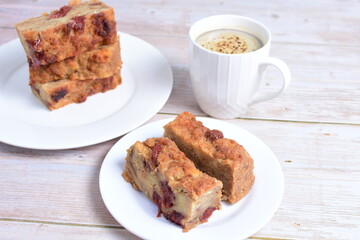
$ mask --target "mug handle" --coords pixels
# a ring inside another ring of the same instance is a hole
[[[279,59],[271,57],[269,57],[264,60],[261,61],[259,66],[260,78],[259,76],[260,82],[261,82],[265,74],[265,71],[269,65],[272,65],[279,69],[281,73],[283,78],[283,83],[281,88],[277,91],[271,94],[266,95],[257,97],[250,102],[249,105],[268,100],[276,97],[282,93],[289,85],[291,81],[291,76],[290,71],[286,63],[283,61]]]

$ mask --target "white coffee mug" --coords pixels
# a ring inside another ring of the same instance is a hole
[[[203,111],[213,117],[224,119],[229,119],[239,117],[247,112],[250,105],[276,97],[288,86],[291,80],[290,71],[287,65],[280,59],[269,57],[271,34],[267,27],[257,21],[250,18],[234,15],[218,15],[202,19],[193,24],[189,31],[190,43],[190,71],[192,86],[197,102]],[[196,39],[201,35],[210,31],[220,29],[233,29],[247,32],[255,36],[262,42],[263,46],[255,51],[241,54],[224,54],[208,50],[196,43]],[[259,88],[266,69],[270,65],[275,66],[282,73],[283,84],[279,90],[271,94],[264,96],[255,98],[254,96]]]

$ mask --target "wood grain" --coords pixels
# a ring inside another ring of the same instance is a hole
[[[282,204],[270,223],[258,232],[255,236],[261,236],[296,239],[347,239],[360,231],[358,227],[360,206],[357,200],[360,196],[359,186],[360,178],[360,167],[357,163],[360,155],[356,148],[360,143],[360,128],[353,126],[325,124],[291,123],[248,120],[231,120],[231,122],[252,132],[262,139],[277,155],[283,168],[285,177],[285,194]],[[1,155],[0,181],[8,184],[0,186],[3,197],[0,201],[0,216],[14,220],[26,218],[36,221],[59,222],[68,224],[79,223],[90,225],[113,226],[118,226],[105,207],[102,202],[98,186],[98,174],[103,157],[116,139],[101,145],[101,149],[95,146],[79,149],[61,151],[57,153],[21,149],[0,144],[1,149],[6,153]],[[162,114],[152,120],[165,118],[170,116]],[[347,231],[333,231],[346,226]]]
[[[300,121],[360,124],[360,109],[359,105],[360,99],[360,48],[354,47],[342,47],[294,44],[289,44],[273,43],[272,56],[281,58],[288,63],[292,73],[292,82],[289,88],[280,96],[272,100],[253,105],[248,113],[243,118],[286,120],[288,121]],[[184,38],[164,38],[143,36],[142,38],[159,48],[171,63],[174,74],[174,88],[169,100],[161,112],[168,113],[178,113],[186,110],[199,114],[204,114],[198,106],[192,92],[188,64],[188,40]],[[266,94],[279,88],[280,80],[279,73],[274,69],[269,69],[259,94]],[[305,60],[299,62],[299,57]]]
[[[277,98],[257,104],[252,106],[247,114],[240,117],[258,119],[269,119],[293,121],[326,122],[335,123],[360,124],[360,110],[359,106],[360,98],[360,48],[356,47],[326,46],[295,44],[285,44],[273,43],[272,56],[281,58],[287,62],[292,72],[292,82],[289,88]],[[188,64],[188,38],[168,37],[157,37],[139,36],[159,49],[167,58],[171,64],[174,75],[174,85],[172,93],[166,105],[161,109],[161,113],[178,113],[184,111],[190,111],[196,114],[204,115],[196,102],[191,85]],[[280,80],[279,73],[274,69],[269,69],[259,94],[266,94],[279,88]],[[17,34],[12,30],[8,30],[9,40]],[[299,56],[303,56],[306,61],[298,62]],[[302,111],[300,117],[298,111]]]
[[[53,240],[76,239],[80,240],[84,239],[89,240],[96,240],[100,239],[115,240],[123,239],[130,240],[139,240],[139,238],[127,231],[121,228],[114,228],[93,226],[79,225],[66,225],[62,224],[41,222],[31,221],[0,221],[0,232],[7,234],[1,239],[7,240],[30,239],[43,240],[47,240],[51,239]]]
[[[117,19],[120,23],[119,30],[134,34],[165,35],[186,36],[190,25],[196,21],[206,16],[218,14],[233,14],[242,15],[254,18],[266,24],[274,34],[274,41],[344,45],[359,46],[360,32],[359,18],[357,14],[360,10],[360,6],[356,0],[348,1],[310,1],[305,4],[299,0],[286,3],[280,0],[268,2],[260,1],[249,2],[223,1],[206,1],[205,5],[203,1],[186,1],[177,2],[171,1],[105,1],[116,9]],[[10,27],[16,22],[56,9],[68,2],[64,1],[38,1],[32,2],[20,0],[22,1],[3,2],[0,14],[0,26]],[[320,10],[325,14],[319,14]],[[9,19],[16,21],[12,23]]]
[[[66,225],[54,223],[41,222],[23,221],[5,221],[0,223],[0,231],[12,231],[12,235],[6,236],[5,240],[11,240],[24,239],[25,236],[27,239],[48,240],[50,235],[52,240],[73,239],[75,235],[77,240],[83,240],[96,240],[100,239],[115,240],[123,239],[130,240],[139,240],[140,238],[121,228],[103,227],[94,226],[78,225]],[[253,240],[291,240],[287,239],[264,237],[254,237],[247,238]],[[17,230],[21,229],[21,231]]]
[[[360,234],[360,167],[358,163],[360,158],[360,47],[360,5],[358,0],[281,1],[259,1],[186,0],[182,1],[156,0],[104,0],[115,8],[118,25],[118,30],[136,35],[158,48],[170,62],[174,75],[174,85],[170,98],[162,109],[149,122],[170,117],[185,111],[190,111],[200,116],[205,115],[198,106],[192,91],[188,65],[188,32],[190,25],[202,17],[218,14],[234,14],[252,17],[266,24],[273,34],[271,56],[283,59],[290,67],[293,81],[288,89],[278,98],[252,106],[249,112],[237,119],[227,121],[250,131],[264,141],[276,154],[283,169],[285,180],[285,192],[282,203],[275,215],[262,229],[249,239],[267,240],[304,239],[335,239],[340,240],[357,239]],[[134,240],[139,238],[130,233],[115,221],[104,205],[100,195],[98,180],[101,164],[107,152],[119,138],[88,147],[55,151],[43,151],[19,148],[0,143],[0,238],[5,240],[80,239],[119,239]],[[66,4],[67,0],[50,1],[44,0],[0,0],[0,45],[18,37],[12,25],[18,22],[58,8]],[[259,94],[265,94],[279,88],[279,73],[270,68]]]
[[[248,114],[242,116],[243,118],[266,119],[273,119],[293,121],[330,122],[360,124],[360,109],[358,105],[360,98],[359,92],[360,88],[360,46],[342,41],[341,46],[336,46],[327,41],[325,44],[315,40],[305,44],[301,41],[291,41],[274,37],[274,43],[272,49],[272,56],[279,57],[288,63],[292,73],[292,83],[287,91],[278,98],[252,106]],[[174,73],[174,90],[168,102],[160,112],[167,113],[176,113],[187,110],[199,114],[204,114],[198,106],[192,92],[188,70],[188,49],[187,30],[177,28],[178,26],[189,27],[191,23],[182,24],[186,20],[170,21],[169,17],[174,18],[178,13],[171,14],[179,4],[162,2],[142,2],[132,3],[125,1],[120,4],[116,2],[112,5],[119,8],[116,15],[125,16],[117,21],[119,30],[135,34],[159,48],[165,55],[172,65]],[[22,18],[25,19],[39,14],[47,8],[51,9],[62,4],[51,2],[38,1],[39,7],[28,6],[28,1],[16,1],[13,3],[4,5],[5,9],[0,15],[4,14],[0,19],[0,28],[2,25],[6,37],[0,40],[5,42],[16,37],[15,31],[11,26]],[[260,94],[265,94],[274,90],[279,87],[279,74],[271,68],[264,82]],[[312,39],[309,35],[318,33],[318,31],[294,26],[303,26],[298,24],[289,22],[276,24],[275,28],[291,25],[292,29],[281,30],[292,36],[299,33],[299,29],[307,29],[306,39]],[[336,15],[337,27],[340,19],[349,19],[341,14],[349,14],[346,7],[349,3],[334,2],[333,4],[326,4],[326,8],[337,8]],[[165,25],[159,20],[152,18],[134,20],[131,16],[144,17],[155,8],[159,11],[166,11],[166,13],[153,14],[167,19]],[[187,13],[182,17],[186,19],[191,18],[192,11],[201,15],[195,7],[201,3],[196,2],[192,4],[181,4],[181,9]],[[303,8],[302,14],[307,14],[312,7],[316,8],[325,4],[316,2],[308,5],[300,4],[298,11]],[[262,4],[260,9],[274,9],[280,2]],[[161,33],[157,30],[149,27],[159,26],[160,30],[175,28],[176,32]],[[257,4],[249,3],[243,6],[246,11],[253,12]],[[211,9],[220,4],[212,0],[203,11]],[[356,34],[360,33],[356,28],[345,28],[353,33],[351,39],[355,39]],[[311,26],[323,27],[322,31],[330,30],[328,26],[313,23]],[[282,8],[283,11],[292,9],[290,5],[285,4]],[[27,11],[23,11],[16,4],[27,7]],[[145,12],[143,14],[131,12],[136,10]],[[300,117],[298,112],[305,108]],[[222,3],[220,9],[227,8]],[[356,4],[352,12],[360,5]],[[7,19],[16,20],[12,23]],[[174,25],[168,28],[166,24]],[[233,3],[236,7],[240,3]],[[154,21],[160,23],[154,25]],[[122,21],[133,21],[128,23]],[[296,14],[295,18],[300,18]],[[151,31],[150,35],[147,31]]]

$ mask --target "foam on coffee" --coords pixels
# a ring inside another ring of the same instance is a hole
[[[211,51],[227,54],[238,54],[250,52],[257,50],[263,46],[262,42],[255,36],[249,33],[240,30],[228,29],[218,29],[220,30],[215,30],[207,32],[199,36],[196,40],[197,43],[203,47]]]

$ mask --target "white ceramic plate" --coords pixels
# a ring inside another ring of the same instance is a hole
[[[143,141],[151,137],[159,137],[163,135],[163,125],[174,119],[165,119],[145,125],[133,131],[122,138],[114,145],[105,158],[100,173],[100,189],[105,204],[110,212],[119,223],[132,233],[142,238],[157,240],[179,239],[184,240],[214,239],[238,240],[247,238],[255,233],[270,220],[279,206],[282,198],[284,185],[282,171],[278,160],[272,151],[259,139],[249,132],[233,124],[209,118],[198,118],[208,128],[221,130],[227,138],[232,138],[244,146],[253,158],[255,166],[254,173],[256,177],[255,183],[248,195],[234,206],[222,201],[222,210],[214,212],[207,223],[200,225],[186,233],[182,233],[182,229],[168,221],[163,217],[157,219],[157,206],[147,199],[143,193],[134,190],[130,184],[124,181],[121,175],[125,167],[126,150],[138,140]]]
[[[97,94],[88,98],[86,102],[79,104],[71,104],[63,108],[53,111],[49,111],[32,93],[28,85],[29,77],[25,53],[18,38],[17,39],[0,46],[0,141],[17,146],[35,149],[66,149],[91,145],[117,137],[130,131],[144,123],[160,110],[167,100],[171,92],[173,81],[172,71],[165,57],[155,48],[146,42],[136,37],[120,32],[121,52],[123,62],[122,75],[123,83],[115,89],[102,94]]]

